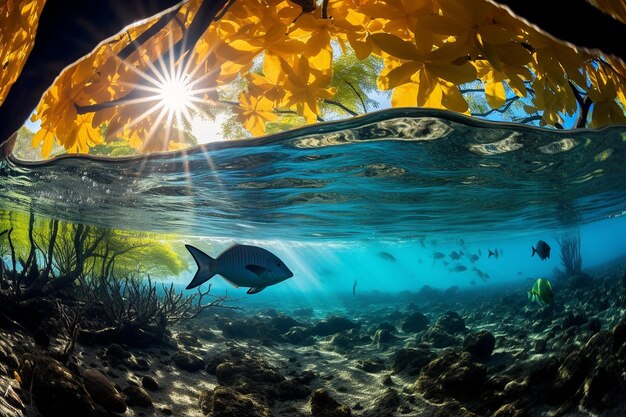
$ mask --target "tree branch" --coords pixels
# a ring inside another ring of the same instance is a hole
[[[327,104],[333,105],[341,109],[349,114],[353,116],[358,116],[358,113],[355,112],[348,108],[344,105],[343,104],[333,100],[328,99],[324,99],[323,102]]]
[[[222,9],[234,0],[207,0],[202,3],[189,27],[184,33],[182,38],[168,49],[164,54],[158,58],[164,62],[176,62],[183,56],[182,68],[186,68],[187,62],[191,56],[189,52],[193,50],[197,42]],[[124,97],[106,102],[86,106],[74,105],[78,114],[84,114],[118,106],[130,103],[139,99],[145,99],[147,93],[136,87]],[[158,65],[152,65],[147,72],[148,76],[147,78],[154,77],[158,78],[154,72]]]
[[[365,113],[367,113],[367,110],[365,102],[363,98],[359,92],[357,90],[348,80],[344,80],[350,87],[357,96],[361,102],[364,112]]]
[[[591,99],[588,95],[583,99],[582,94],[571,81],[567,81],[570,87],[581,110],[575,123],[573,128],[584,128],[586,125],[588,113],[591,105],[593,103]]]
[[[514,102],[520,99],[520,97],[518,96],[514,96],[509,98],[508,98],[503,106],[497,109],[492,109],[486,112],[482,113],[472,113],[473,118],[474,117],[485,117],[495,112],[504,113],[507,111]]]
[[[151,26],[147,29],[133,41],[119,52],[117,56],[123,60],[129,57],[133,53],[139,49],[139,47],[155,35],[174,19],[179,12],[182,6],[182,2],[177,8],[163,15]]]

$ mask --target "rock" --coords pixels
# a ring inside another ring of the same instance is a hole
[[[598,411],[603,411],[614,406],[618,403],[624,388],[623,382],[617,367],[615,364],[605,363],[601,362],[586,379],[584,383],[584,394],[581,404],[588,409]]]
[[[396,332],[397,331],[396,327],[392,324],[388,322],[381,322],[376,328],[376,330],[387,330],[392,332]]]
[[[597,333],[601,330],[602,325],[600,319],[596,318],[592,318],[588,323],[586,328],[594,334]]]
[[[300,327],[303,325],[291,317],[281,314],[280,314],[270,320],[269,325],[275,328],[279,333],[283,334],[293,327]]]
[[[398,350],[394,353],[392,358],[393,364],[393,369],[395,373],[406,372],[410,375],[417,375],[425,365],[427,365],[431,360],[435,358],[435,354],[428,349],[422,348],[403,348]]]
[[[50,345],[50,338],[49,334],[40,327],[34,332],[33,337],[35,343],[39,346],[45,349],[47,349]]]
[[[142,386],[146,389],[150,391],[157,391],[161,388],[157,380],[150,376],[144,376],[142,379]]]
[[[202,344],[195,335],[188,333],[181,333],[177,335],[177,342],[186,347],[197,347],[201,348]]]
[[[425,342],[430,343],[433,347],[438,348],[442,348],[451,347],[457,345],[460,341],[454,336],[445,331],[442,327],[437,324],[433,326],[423,335],[422,340]]]
[[[33,402],[40,414],[44,417],[67,417],[70,413],[84,417],[97,417],[101,416],[94,403],[82,384],[78,381],[70,371],[57,361],[46,356],[38,357],[26,354],[23,359],[32,363],[34,370],[32,374],[31,397]]]
[[[113,343],[106,350],[105,355],[111,364],[111,365],[115,366],[126,363],[132,356],[130,352],[126,351],[123,347],[118,344]]]
[[[376,331],[373,342],[374,343],[380,347],[388,344],[393,343],[399,339],[388,330],[384,329],[381,329]]]
[[[213,356],[207,359],[206,364],[205,370],[211,375],[215,375],[217,366],[222,363],[234,356],[231,355],[223,353],[221,353]]]
[[[526,415],[513,404],[505,404],[495,411],[490,417],[522,417]]]
[[[587,317],[582,313],[575,313],[575,314],[570,311],[568,311],[565,316],[563,320],[562,325],[563,329],[567,329],[573,326],[579,326],[587,322]]]
[[[463,349],[471,354],[476,360],[483,361],[490,357],[495,347],[495,337],[488,331],[483,330],[476,333],[467,334],[463,344]]]
[[[401,402],[400,398],[397,392],[393,389],[387,389],[384,394],[375,400],[374,407],[365,414],[366,416],[377,417],[394,417],[396,412],[400,406]]]
[[[83,375],[83,383],[85,388],[95,403],[99,404],[108,411],[116,413],[124,413],[127,407],[123,397],[117,390],[112,382],[107,377],[97,370],[93,369],[87,369]]]
[[[385,369],[385,365],[384,361],[378,358],[373,359],[367,359],[363,361],[360,361],[358,367],[364,371],[370,373],[377,373]]]
[[[353,328],[352,330],[345,332],[338,333],[332,336],[330,343],[333,348],[336,352],[345,353],[349,353],[353,351],[355,347],[359,344],[360,336],[356,330],[355,332]]]
[[[311,334],[319,336],[328,336],[344,331],[352,329],[356,329],[360,328],[360,324],[352,321],[346,318],[338,316],[331,316],[315,324],[311,329]]]
[[[557,373],[557,377],[554,386],[554,403],[556,404],[564,399],[569,397],[576,392],[583,382],[587,373],[590,359],[578,350],[575,350],[567,356],[559,368]]]
[[[228,387],[217,386],[213,391],[202,391],[199,401],[201,410],[206,417],[274,417],[270,408],[255,396],[242,394]]]
[[[309,370],[307,370],[294,377],[294,379],[302,384],[308,385],[309,383],[318,378],[318,376],[313,371]]]
[[[536,340],[534,349],[536,353],[541,354],[545,353],[547,350],[547,343],[546,339],[542,339],[544,338]]]
[[[464,400],[475,399],[480,394],[486,375],[486,370],[484,366],[473,361],[470,352],[460,352],[450,349],[446,349],[443,354],[432,361],[423,368],[414,386],[415,391],[423,394],[426,398],[436,400],[445,400],[451,398],[459,400]]]
[[[448,311],[437,320],[436,324],[444,331],[450,334],[454,334],[461,333],[466,331],[465,323],[462,317],[456,312]]]
[[[436,410],[432,415],[432,417],[452,417],[450,416],[459,417],[478,417],[476,414],[468,410],[456,401],[449,401],[444,403],[443,403],[441,407]]]
[[[339,403],[329,395],[327,391],[323,389],[319,389],[313,392],[310,402],[312,417],[351,417],[351,410],[345,405]]]
[[[308,329],[304,327],[292,327],[284,336],[285,340],[286,340],[290,343],[298,345],[308,346],[314,344],[314,340],[311,335]]]
[[[415,312],[408,315],[403,321],[401,325],[402,331],[409,333],[416,333],[420,332],[424,330],[428,327],[430,321],[423,313]]]
[[[626,341],[626,319],[622,319],[618,324],[613,327],[612,331],[613,345],[613,349],[617,351]]]
[[[392,379],[390,375],[386,375],[383,379],[382,384],[385,386],[391,386],[395,385],[395,384]]]
[[[252,338],[256,339],[260,339],[268,333],[264,330],[266,326],[262,321],[254,318],[246,318],[242,319],[231,319],[218,321],[218,328],[221,330],[224,337],[234,339],[248,339]]]
[[[280,382],[286,379],[266,362],[259,358],[245,353],[242,357],[230,358],[219,364],[216,368],[215,374],[220,385],[232,388],[244,394],[259,394],[267,398],[270,402],[278,397],[275,385]]]
[[[0,363],[4,364],[9,368],[15,370],[19,369],[19,361],[17,355],[14,353],[13,348],[9,343],[2,340],[0,340]]]
[[[175,365],[179,368],[186,371],[191,372],[196,372],[202,369],[204,369],[205,365],[204,361],[199,357],[190,353],[182,351],[177,352],[172,359]]]
[[[296,400],[307,398],[311,393],[311,389],[296,379],[289,379],[277,383],[275,386],[276,392],[276,398],[281,401]]]
[[[153,406],[151,397],[144,389],[138,386],[134,385],[130,385],[125,389],[123,391],[126,396],[126,404],[129,406],[137,406],[149,408]]]

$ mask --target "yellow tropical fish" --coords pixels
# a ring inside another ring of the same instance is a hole
[[[542,305],[546,305],[551,303],[553,298],[553,294],[550,282],[546,279],[542,278],[538,278],[535,282],[532,287],[528,292],[528,299],[531,301],[535,301]]]

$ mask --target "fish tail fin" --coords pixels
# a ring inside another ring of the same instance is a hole
[[[215,275],[216,260],[193,246],[186,244],[185,246],[194,259],[198,267],[198,269],[193,279],[186,287],[187,290],[197,287],[207,281]]]
[[[490,256],[495,256],[494,252],[493,251],[489,249],[488,258],[492,257]]]
[[[537,251],[536,250],[533,246],[532,248],[532,252],[531,257],[533,257]]]

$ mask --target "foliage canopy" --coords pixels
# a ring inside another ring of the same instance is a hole
[[[525,114],[518,121],[562,128],[565,117],[579,115],[575,127],[597,127],[626,122],[626,65],[617,58],[582,51],[554,40],[486,0],[326,0],[316,3],[311,0],[229,0],[213,22],[205,20],[208,0],[190,0],[173,12],[130,27],[63,72],[39,104],[31,120],[41,122],[41,130],[33,136],[33,146],[41,146],[42,154],[48,157],[56,141],[69,152],[87,153],[95,146],[121,141],[141,152],[181,149],[193,142],[184,132],[195,112],[225,111],[253,137],[295,125],[364,113],[373,107],[372,94],[379,90],[390,91],[392,107],[430,107],[483,116],[506,112],[515,101]],[[16,79],[33,37],[44,0],[25,1],[9,0],[0,9],[0,24],[6,29],[0,37],[3,64],[2,87]],[[160,88],[172,78],[181,81],[189,91],[193,103],[175,111],[166,111]],[[596,0],[594,4],[622,20],[626,15],[624,4],[618,0]],[[492,110],[478,114],[469,97],[478,90]]]

